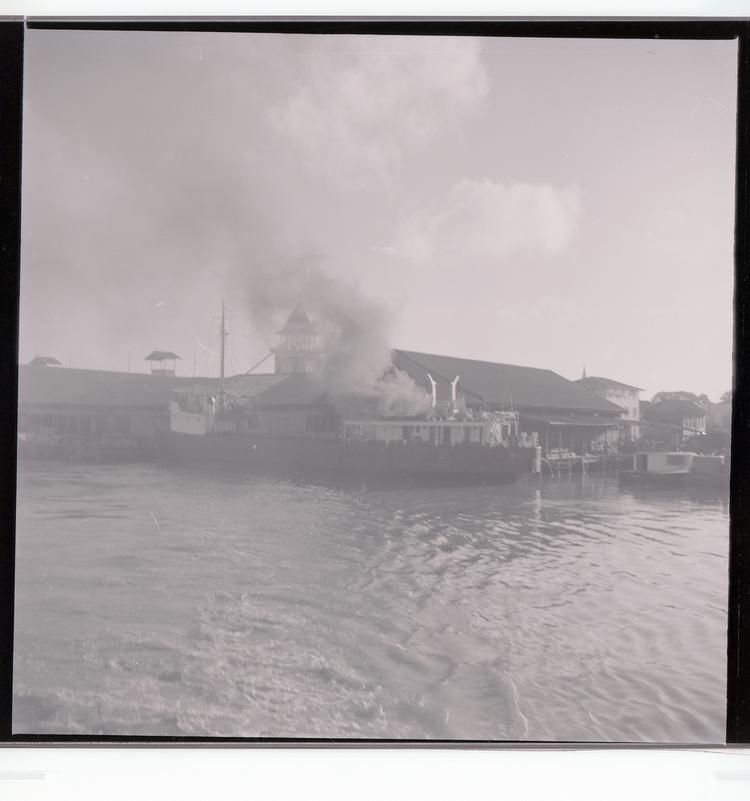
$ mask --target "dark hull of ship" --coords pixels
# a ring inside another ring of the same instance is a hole
[[[319,476],[326,474],[364,480],[372,478],[419,481],[445,481],[451,483],[509,483],[533,471],[534,448],[490,447],[470,443],[434,445],[420,442],[404,443],[347,442],[334,437],[263,435],[233,432],[224,434],[215,433],[201,436],[171,432],[168,446],[168,457],[177,463],[231,465],[267,474],[289,473]]]
[[[659,473],[640,471],[622,471],[620,475],[620,483],[628,487],[651,488],[688,488],[692,490],[719,491],[729,493],[730,483],[728,472],[715,475],[705,475],[695,472]]]
[[[625,484],[643,486],[668,487],[687,486],[691,479],[690,471],[659,472],[653,471],[622,471],[619,476],[621,483]]]

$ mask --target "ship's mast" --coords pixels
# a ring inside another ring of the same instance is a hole
[[[225,342],[227,334],[225,326],[225,304],[223,299],[222,302],[222,309],[220,333],[220,411],[224,411],[225,377]]]

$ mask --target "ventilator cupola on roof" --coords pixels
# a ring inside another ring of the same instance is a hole
[[[274,351],[275,357],[275,373],[280,374],[312,373],[320,369],[322,362],[322,353],[320,339],[317,329],[302,306],[298,304],[294,309],[284,326],[279,332],[280,342]]]
[[[151,362],[151,375],[175,376],[176,371],[176,360],[182,360],[177,354],[167,351],[155,350],[145,357],[145,360]]]
[[[278,333],[282,335],[313,335],[317,334],[317,328],[312,322],[301,304],[297,304],[283,327]]]

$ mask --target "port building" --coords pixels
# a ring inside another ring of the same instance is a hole
[[[206,381],[216,383],[217,379],[191,379],[157,372],[150,374],[71,368],[38,362],[19,366],[19,450],[34,455],[59,455],[72,458],[152,457],[157,450],[160,438],[169,428],[168,404],[174,388]]]
[[[589,376],[585,375],[574,383],[613,403],[622,409],[621,417],[624,422],[622,433],[624,441],[634,442],[640,439],[640,429],[637,423],[640,418],[640,396],[641,388],[608,378],[596,376]]]
[[[154,454],[169,427],[169,403],[176,393],[187,426],[191,416],[191,387],[216,388],[227,415],[250,405],[261,429],[277,434],[334,433],[340,425],[341,397],[336,397],[336,409],[320,368],[324,362],[320,333],[301,306],[296,307],[279,333],[280,343],[274,350],[274,373],[250,373],[225,379],[177,377],[175,367],[180,356],[170,351],[154,351],[146,358],[151,364],[151,374],[65,368],[51,356],[19,367],[19,446],[45,451],[46,446],[74,456],[121,454]],[[570,381],[551,370],[397,349],[391,351],[392,368],[406,374],[432,398],[433,405],[459,405],[463,411],[513,412],[515,434],[525,439],[531,437],[548,453],[569,450],[579,454],[589,452],[593,444],[619,441],[624,407],[611,401],[599,386]]]
[[[679,447],[686,441],[706,434],[709,412],[692,401],[680,398],[665,398],[657,402],[649,404],[643,414],[643,420],[649,424],[643,434],[647,439],[664,443],[669,447],[675,448]]]
[[[589,451],[593,441],[618,441],[621,422],[622,408],[550,370],[403,350],[393,350],[393,365],[408,373],[416,383],[422,386],[430,386],[431,380],[435,382],[438,403],[451,399],[453,381],[457,380],[457,396],[467,408],[519,412],[519,432],[529,435],[536,433],[545,452],[557,450],[569,450],[580,454]]]

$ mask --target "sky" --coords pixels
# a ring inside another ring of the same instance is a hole
[[[74,367],[146,371],[145,355],[156,348],[179,353],[178,374],[217,375],[221,301],[228,307],[228,373],[244,372],[268,353],[295,299],[307,291],[350,305],[354,316],[373,303],[394,347],[552,369],[573,380],[585,371],[643,387],[642,399],[659,391],[686,390],[718,399],[732,381],[734,183],[737,43],[702,41],[331,36],[152,32],[91,32],[27,30],[24,99],[20,362],[46,354]]]

